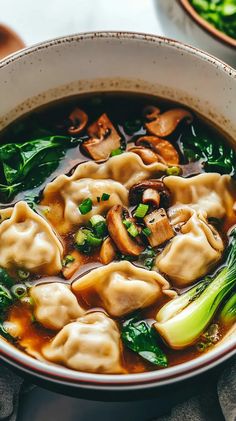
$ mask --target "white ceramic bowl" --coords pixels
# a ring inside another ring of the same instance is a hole
[[[236,140],[235,100],[236,96],[236,71],[218,60],[201,51],[172,40],[146,35],[130,33],[87,33],[49,41],[24,50],[0,62],[0,89],[2,101],[0,103],[0,129],[19,116],[41,105],[53,100],[76,94],[101,91],[130,91],[156,95],[180,102],[196,110],[221,127],[228,134]],[[147,373],[119,376],[77,372],[61,367],[35,360],[17,349],[3,340],[0,341],[0,354],[2,359],[25,373],[32,374],[35,378],[47,380],[54,388],[59,385],[90,394],[95,391],[99,398],[99,392],[142,391],[173,384],[203,372],[226,360],[234,354],[236,338],[232,333],[222,342],[207,353],[196,359],[176,366]]]

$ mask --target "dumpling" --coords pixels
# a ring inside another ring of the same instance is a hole
[[[171,221],[173,225],[180,224],[181,227],[179,235],[175,236],[156,259],[156,268],[170,278],[176,286],[184,287],[192,283],[203,275],[207,274],[210,270],[221,258],[224,247],[223,242],[219,234],[214,227],[208,224],[205,213],[201,211],[197,212],[187,206],[180,209],[176,209],[176,215],[172,215]]]
[[[193,209],[206,211],[208,217],[223,218],[227,212],[227,214],[233,213],[234,200],[232,190],[233,181],[229,175],[221,175],[217,173],[202,173],[204,174],[197,175],[190,178],[186,178],[175,176],[169,176],[164,178],[164,183],[171,193],[172,205],[177,206],[185,204],[191,206]]]
[[[75,296],[71,291],[70,286],[59,282],[52,282],[35,286],[30,289],[30,295],[33,300],[34,308],[34,315],[37,321],[41,323],[45,327],[54,330],[59,330],[67,324],[72,321],[83,315],[85,312],[80,306]]]
[[[171,297],[175,297],[175,292],[171,290],[168,282],[159,274],[153,271],[149,271],[135,266],[127,261],[110,263],[106,266],[99,268],[93,270],[76,281],[72,285],[72,289],[76,294],[79,293],[83,294],[85,291],[92,288],[98,295],[105,309],[111,316],[120,317],[138,309],[144,308],[154,303],[164,295]]]
[[[55,363],[62,364],[74,370],[101,373],[122,373],[124,371],[121,365],[121,344],[119,331],[116,323],[102,312],[94,312],[88,314],[74,322],[67,325],[57,334],[50,344],[44,347],[42,351],[43,356],[48,360]]]
[[[61,207],[59,221],[55,219],[55,214],[54,207],[49,207],[49,210],[46,215],[49,220],[56,228],[58,232],[63,233],[68,232],[73,224],[81,225],[86,223],[93,215],[106,213],[114,204],[123,204],[126,206],[128,203],[128,194],[126,188],[116,181],[110,180],[97,180],[86,178],[83,179],[73,181],[69,181],[60,189]],[[92,210],[84,215],[83,216],[79,210],[78,205],[82,203],[83,200],[88,198],[92,199]],[[109,195],[109,200],[101,200],[102,194],[105,193]]]
[[[107,212],[114,204],[128,205],[128,188],[137,182],[144,179],[158,174],[167,167],[160,163],[156,163],[148,165],[144,164],[140,157],[136,154],[132,153],[126,153],[113,157],[103,163],[99,164],[92,161],[86,162],[78,165],[72,176],[61,175],[46,186],[41,204],[48,207],[47,212],[47,217],[60,233],[68,232],[72,224],[83,224],[89,220],[92,215]],[[78,206],[83,200],[89,198],[93,201],[92,210],[84,215],[80,213]],[[110,195],[109,199],[104,201],[100,199],[104,192]]]
[[[3,220],[0,226],[0,242],[1,246],[0,261],[0,266],[7,269],[21,268],[29,271],[33,273],[50,275],[57,274],[62,268],[61,260],[63,251],[63,246],[50,226],[45,220],[31,209],[26,202],[20,201],[14,207],[7,210],[0,210],[0,215],[3,215]],[[8,219],[5,218],[7,214]]]

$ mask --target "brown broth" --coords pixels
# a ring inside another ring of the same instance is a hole
[[[131,143],[138,136],[147,134],[143,124],[132,134],[128,134],[125,128],[126,121],[141,118],[144,105],[158,105],[163,111],[179,104],[154,97],[135,94],[106,94],[102,93],[95,95],[87,95],[60,101],[37,110],[23,117],[6,128],[0,135],[0,142],[5,143],[33,139],[35,130],[32,121],[47,130],[52,130],[54,134],[62,135],[66,132],[65,127],[68,116],[72,109],[77,106],[89,114],[89,124],[97,119],[102,112],[107,112],[109,117],[120,133],[124,144]],[[21,334],[17,341],[17,345],[31,354],[40,353],[43,346],[48,343],[54,337],[55,333],[46,329],[32,321],[32,312],[31,307],[20,302],[10,308],[7,317],[8,321],[21,323]],[[48,204],[42,198],[40,204],[46,207],[45,216],[55,229],[60,231],[66,254],[74,253],[73,235],[79,227],[72,227],[68,235],[68,227],[60,225],[62,208],[59,197],[54,196]],[[63,270],[64,276],[60,275],[61,281],[69,283],[83,274],[100,265],[99,251],[95,251],[92,255],[86,255],[75,251],[76,262],[70,267]],[[68,151],[57,169],[38,187],[34,189],[33,193],[40,194],[46,184],[60,174],[71,172],[75,166],[90,159],[82,153],[80,147],[78,146]],[[135,373],[154,370],[159,368],[147,362],[136,354],[124,347],[122,357],[125,369],[131,373]],[[169,366],[179,364],[201,355],[195,345],[180,351],[172,350],[162,343],[161,347],[168,357]],[[77,297],[81,305],[88,309],[102,307],[102,303],[97,295],[91,289]],[[210,133],[218,137],[223,142],[229,141],[219,129],[212,126],[198,114],[194,119]],[[164,299],[157,304],[140,312],[141,319],[154,321],[157,311],[168,299]],[[181,164],[186,162],[179,148],[179,140],[182,132],[186,130],[186,126],[181,124],[174,133],[168,139],[174,143],[180,154]],[[227,234],[230,228],[236,224],[236,214],[225,217],[221,230],[223,238],[227,243]],[[191,164],[185,167],[184,177],[196,173],[196,164]],[[25,197],[31,191],[27,191],[17,195],[10,203],[15,203]],[[31,278],[32,284],[36,284],[44,279],[36,278]],[[226,334],[220,327],[220,338]],[[197,172],[203,171],[197,163]],[[5,207],[9,204],[1,203],[0,207]],[[15,130],[22,125],[23,130]],[[49,212],[47,206],[51,207]],[[184,292],[178,289],[179,293]],[[122,320],[117,320],[118,324]]]

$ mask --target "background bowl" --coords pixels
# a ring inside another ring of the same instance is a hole
[[[202,48],[209,53],[218,57],[231,65],[231,66],[236,67],[236,40],[219,31],[202,18],[200,16],[190,4],[189,0],[154,0],[158,15],[161,15],[160,23],[166,35],[172,38],[176,38],[181,41],[192,45],[198,48]]]
[[[0,62],[0,87],[1,97],[5,99],[0,104],[0,130],[16,118],[37,107],[52,101],[75,94],[104,91],[138,92],[155,95],[182,103],[200,113],[219,126],[231,139],[236,138],[235,103],[236,93],[236,71],[218,60],[196,49],[168,39],[132,33],[89,33],[53,40],[24,50]],[[122,393],[125,399],[136,398],[157,388],[168,387],[180,381],[187,380],[214,367],[227,360],[235,351],[235,336],[231,333],[219,345],[197,359],[172,367],[152,372],[121,376],[96,374],[77,372],[61,367],[35,360],[1,339],[0,344],[0,355],[2,360],[24,373],[33,376],[35,381],[46,381],[48,386],[54,389],[60,388],[75,395],[99,399],[109,399],[111,394],[116,399]]]
[[[200,16],[191,4],[189,0],[179,0],[180,3],[184,9],[194,21],[210,35],[215,39],[219,41],[223,44],[234,49],[234,50],[236,54],[236,39],[233,38],[227,35],[221,31],[217,29],[211,24]]]

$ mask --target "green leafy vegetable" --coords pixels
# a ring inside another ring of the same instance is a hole
[[[219,319],[222,324],[226,326],[233,325],[234,322],[236,322],[236,293],[234,292],[230,298],[228,300],[222,309],[220,313],[220,315]]]
[[[236,4],[235,0],[191,0],[191,3],[200,16],[211,24],[216,28],[222,32],[235,39],[236,39]]]
[[[0,269],[0,284],[4,285],[6,288],[10,288],[15,283],[13,278],[9,276],[8,272],[5,269],[1,268]]]
[[[125,345],[133,351],[139,354],[143,358],[155,365],[162,367],[167,367],[168,364],[166,356],[157,344],[158,338],[154,328],[151,327],[147,322],[143,321],[137,320],[137,318],[133,318],[129,320],[124,322],[122,329],[121,338]]]
[[[19,144],[14,143],[6,144],[0,147],[1,176],[0,179],[0,196],[1,200],[6,201],[13,198],[18,192],[39,186],[58,166],[60,161],[65,154],[66,150],[76,146],[80,143],[80,139],[76,139],[66,136],[53,136],[29,141],[25,143]]]
[[[2,311],[4,310],[11,305],[13,300],[11,295],[9,291],[6,287],[1,284],[0,285],[0,311]]]
[[[207,277],[201,283],[164,305],[157,314],[155,326],[159,333],[170,346],[175,349],[183,348],[190,345],[196,341],[211,321],[218,308],[224,299],[232,290],[236,283],[236,227],[231,234],[231,241],[227,248],[226,253],[227,257],[225,263],[218,273],[211,278]]]
[[[236,154],[233,149],[228,146],[227,144],[222,142],[218,139],[213,138],[210,135],[203,133],[201,129],[197,129],[192,126],[192,131],[190,135],[183,136],[181,140],[182,147],[184,155],[190,162],[193,161],[201,160],[203,164],[205,172],[212,172],[216,171],[222,174],[228,174],[235,175],[236,169],[235,163],[236,161]]]

